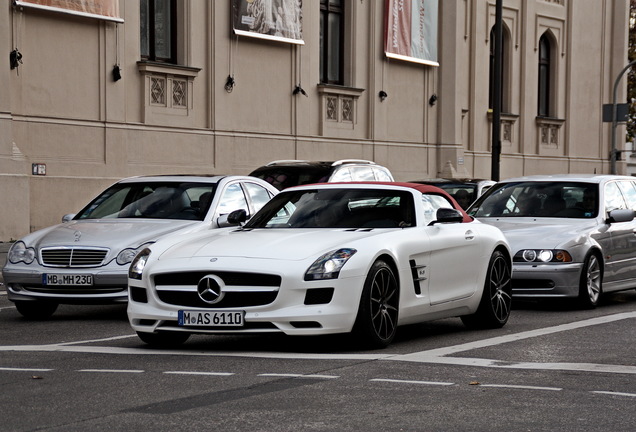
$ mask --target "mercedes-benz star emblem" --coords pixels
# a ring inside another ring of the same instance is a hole
[[[215,304],[221,301],[224,296],[223,288],[225,285],[222,279],[215,275],[206,275],[198,282],[197,286],[197,290],[198,294],[202,301],[209,304]]]

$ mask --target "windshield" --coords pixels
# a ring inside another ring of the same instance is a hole
[[[414,225],[413,195],[405,191],[369,189],[334,189],[330,188],[283,192],[275,197],[245,225],[245,228],[386,228],[405,227]]]
[[[499,184],[470,207],[469,214],[474,217],[544,217],[567,218],[592,218],[598,215],[598,185],[593,183],[559,182],[545,181],[547,182],[524,182]]]
[[[166,219],[203,220],[209,208],[214,192],[215,185],[210,183],[196,183],[162,182],[140,183],[122,183],[114,185],[103,192],[76,215],[74,219],[129,218],[151,218]]]

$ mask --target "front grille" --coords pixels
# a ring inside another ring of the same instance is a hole
[[[213,304],[209,304],[203,301],[196,292],[170,291],[163,291],[157,291],[159,299],[163,302],[169,304],[186,307],[209,308],[234,308],[258,306],[266,305],[272,303],[277,297],[277,291],[261,292],[232,292],[226,293],[224,297],[220,302]]]
[[[108,252],[108,249],[94,248],[81,248],[66,247],[62,248],[47,248],[41,250],[41,261],[43,265],[55,267],[94,267],[101,266]]]
[[[281,285],[281,277],[276,275],[257,273],[231,272],[220,271],[210,272],[197,271],[192,272],[169,273],[156,275],[154,279],[157,295],[162,302],[173,305],[183,307],[212,308],[216,309],[231,308],[239,308],[259,306],[270,304],[277,298],[278,292],[277,288]],[[205,302],[198,296],[196,286],[203,277],[212,274],[221,278],[226,287],[251,287],[243,291],[226,291],[221,301],[211,304]]]
[[[196,286],[201,279],[207,275],[213,274],[221,278],[226,285],[255,286],[260,286],[275,287],[280,286],[281,281],[281,277],[277,275],[254,273],[215,271],[200,271],[196,272],[170,273],[156,275],[154,281],[156,286],[167,285],[191,285]]]

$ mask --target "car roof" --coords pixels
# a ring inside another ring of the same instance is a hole
[[[493,181],[488,179],[470,178],[434,178],[432,179],[413,180],[409,183],[417,183],[430,184],[445,183],[462,184],[460,183],[476,184],[482,182],[489,182],[496,183]]]
[[[116,183],[128,183],[151,182],[181,182],[186,181],[208,183],[217,183],[225,178],[231,178],[252,180],[261,181],[253,177],[245,176],[212,175],[205,174],[201,175],[175,174],[169,174],[167,175],[160,175],[138,176],[124,178]]]
[[[502,180],[500,183],[504,183],[528,181],[536,182],[543,181],[547,181],[551,182],[558,181],[579,182],[600,183],[610,180],[617,179],[632,180],[636,180],[634,177],[621,175],[601,174],[552,174],[550,175],[536,175],[519,177]]]
[[[324,168],[335,167],[335,166],[351,164],[377,165],[375,162],[367,160],[359,159],[340,159],[342,160],[330,161],[319,161],[297,160],[282,160],[272,161],[261,167],[259,169],[266,167],[279,167],[283,166],[287,167],[294,166]]]

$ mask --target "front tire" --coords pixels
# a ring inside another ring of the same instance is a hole
[[[161,332],[155,333],[141,332],[137,332],[138,337],[144,342],[149,345],[156,348],[174,348],[179,346],[186,342],[190,336],[190,333],[176,332]]]
[[[502,252],[497,250],[492,255],[489,262],[485,285],[480,302],[477,310],[474,314],[460,317],[467,327],[474,328],[502,328],[506,323],[510,315],[512,300],[511,272],[512,270],[510,261]]]
[[[590,309],[594,308],[597,306],[602,294],[602,281],[603,275],[601,263],[596,253],[589,253],[585,258],[583,267],[580,278],[578,302],[583,308]]]
[[[384,260],[378,260],[373,264],[365,281],[353,333],[361,340],[365,347],[372,348],[385,348],[392,342],[396,333],[399,311],[399,289],[397,280],[391,267]]]
[[[50,318],[57,309],[59,304],[53,303],[37,301],[16,301],[15,304],[17,311],[27,319],[38,320],[42,320]]]

